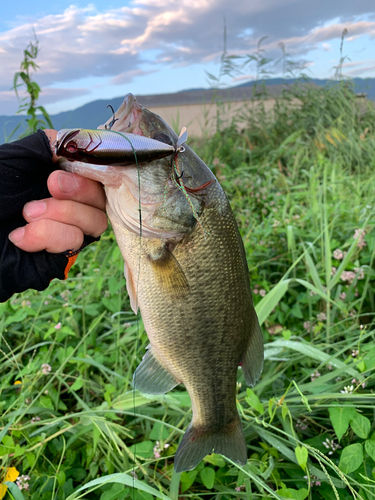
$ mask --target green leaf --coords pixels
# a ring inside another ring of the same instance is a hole
[[[288,279],[279,282],[255,307],[259,322],[260,325],[262,325],[280,301],[286,292],[291,281],[292,280]]]
[[[295,448],[295,452],[298,463],[305,472],[308,458],[308,451],[306,447],[302,446],[303,447],[298,446]]]
[[[4,484],[8,486],[9,490],[13,496],[15,500],[25,500],[23,495],[17,485],[12,482],[8,481],[7,480]]]
[[[213,465],[220,467],[225,467],[226,463],[226,462],[222,456],[214,453],[213,453],[209,455],[208,455],[204,458],[205,462],[211,463]]]
[[[160,499],[165,500],[173,500],[168,496],[160,492],[146,483],[140,480],[132,478],[134,477],[125,473],[116,473],[105,476],[103,476],[87,483],[83,486],[75,490],[66,500],[75,500],[79,495],[82,491],[106,484],[117,483],[125,485],[150,494]]]
[[[187,472],[182,472],[181,475],[181,481],[180,479],[181,485],[181,493],[183,493],[189,489],[190,487],[194,482],[198,472],[195,470]]]
[[[276,492],[280,497],[288,499],[297,500],[304,500],[308,495],[308,491],[306,488],[302,488],[298,490],[297,490],[290,488],[283,488],[276,491]]]
[[[206,467],[200,472],[200,476],[202,481],[204,485],[207,489],[212,489],[214,484],[215,478],[215,470],[210,467]]]
[[[350,421],[355,417],[356,411],[354,407],[331,407],[329,409],[330,419],[339,441],[347,430],[349,426]]]
[[[80,377],[78,377],[75,381],[71,387],[71,390],[76,391],[77,391],[82,388],[84,382],[82,378]]]
[[[365,445],[365,449],[369,456],[375,461],[375,441],[371,439],[370,440],[366,440]]]
[[[156,422],[154,425],[149,437],[150,437],[150,439],[159,441],[167,439],[169,435],[168,428],[161,422]]]
[[[121,500],[129,497],[129,490],[128,488],[124,488],[123,485],[119,484],[113,484],[111,488],[103,492],[100,498],[100,500]]]
[[[351,368],[342,361],[336,358],[331,356],[319,349],[308,344],[304,342],[298,341],[288,341],[280,339],[265,345],[265,348],[270,347],[274,348],[277,347],[282,347],[290,349],[301,353],[309,357],[314,360],[322,363],[329,364],[337,368],[341,368],[345,372],[359,380],[364,381],[363,376],[355,369]]]
[[[264,413],[264,408],[257,395],[249,388],[247,388],[247,395],[245,399],[249,406],[257,411],[263,415]]]
[[[142,457],[143,458],[148,458],[152,456],[153,452],[154,444],[150,441],[145,441],[138,443],[135,445],[130,446],[129,449],[138,456]]]
[[[361,414],[357,412],[356,413],[354,417],[350,423],[350,425],[355,434],[356,434],[361,438],[365,439],[368,437],[371,427],[371,423],[369,419]]]
[[[362,465],[363,461],[363,448],[361,443],[355,443],[344,448],[341,454],[339,465],[340,470],[347,474],[355,471]]]

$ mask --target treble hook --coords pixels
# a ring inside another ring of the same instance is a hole
[[[113,117],[111,121],[108,125],[105,125],[105,129],[110,130],[112,130],[111,129],[116,121],[118,121],[119,120],[115,118],[115,113],[112,106],[111,105],[107,105],[107,110],[109,106],[109,108],[111,108],[113,115]]]

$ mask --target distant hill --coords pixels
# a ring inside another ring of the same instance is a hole
[[[190,104],[201,102],[210,102],[213,94],[217,94],[221,100],[227,100],[229,95],[231,100],[239,100],[246,96],[251,97],[250,88],[257,84],[265,84],[271,96],[280,95],[280,91],[288,85],[295,83],[296,79],[271,78],[263,81],[250,81],[232,88],[215,91],[211,89],[192,89],[171,94],[167,94],[147,96],[139,96],[139,102],[147,107]],[[105,100],[96,100],[86,104],[74,110],[59,113],[51,116],[52,122],[55,129],[59,130],[63,128],[96,128],[98,124],[105,123],[111,115],[111,111],[105,107],[110,103],[115,110],[122,104],[123,96]],[[26,129],[23,116],[0,116],[0,144],[4,142],[15,127],[21,123],[19,128],[11,140],[14,140]],[[375,101],[375,78],[363,79],[354,77],[355,93],[366,93],[368,98]],[[335,81],[324,79],[309,79],[310,84],[319,86],[334,85]]]

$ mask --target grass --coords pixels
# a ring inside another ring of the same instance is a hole
[[[252,389],[247,388],[240,370],[238,378],[238,408],[243,422],[248,448],[248,463],[242,468],[216,455],[209,456],[191,472],[176,474],[173,470],[173,455],[191,416],[189,397],[182,387],[162,396],[145,396],[132,392],[131,377],[148,341],[141,322],[131,311],[123,277],[123,262],[111,231],[81,254],[67,282],[53,282],[45,292],[28,291],[0,305],[0,455],[2,476],[14,466],[29,487],[20,490],[12,481],[4,498],[54,500],[87,498],[91,500],[144,499],[263,499],[267,498],[320,499],[375,499],[374,377],[375,359],[373,318],[374,306],[374,275],[375,113],[372,106],[359,105],[347,83],[324,89],[294,87],[279,102],[272,116],[260,110],[254,115],[239,116],[243,130],[238,131],[235,124],[211,138],[189,143],[214,171],[228,195],[243,236],[257,311],[262,324],[265,342],[265,366],[260,382]],[[295,95],[301,100],[298,108],[287,105]]]

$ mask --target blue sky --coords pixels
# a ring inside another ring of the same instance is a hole
[[[96,99],[110,99],[131,92],[136,95],[157,94],[209,86],[206,71],[218,76],[223,45],[223,25],[226,18],[228,53],[241,56],[254,53],[260,37],[267,36],[262,45],[264,56],[275,60],[281,56],[280,43],[284,44],[291,60],[303,66],[312,77],[326,78],[333,75],[333,67],[338,63],[341,35],[344,28],[349,31],[344,44],[345,63],[342,71],[348,76],[375,77],[375,16],[373,0],[262,0],[141,0],[83,1],[18,0],[2,6],[0,20],[0,115],[10,115],[16,112],[19,104],[12,89],[13,75],[19,68],[23,53],[35,30],[39,43],[40,51],[37,61],[40,67],[33,77],[42,88],[40,103],[52,114],[73,109]],[[255,63],[246,66],[241,73],[221,79],[223,84],[234,85],[256,78]],[[282,64],[268,66],[275,76],[282,76]]]

